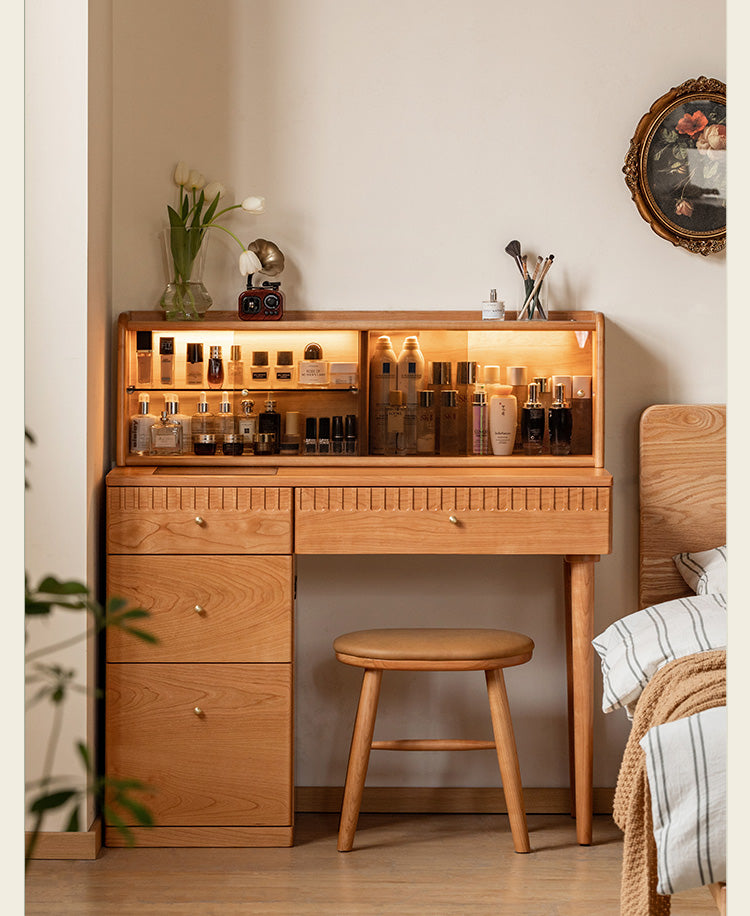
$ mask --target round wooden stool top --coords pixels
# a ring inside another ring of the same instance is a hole
[[[367,668],[414,670],[487,670],[523,664],[531,658],[534,646],[533,640],[526,635],[511,631],[488,628],[384,628],[357,631],[341,635],[334,640],[333,647],[338,660],[346,664]]]

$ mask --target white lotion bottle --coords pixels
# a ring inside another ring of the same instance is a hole
[[[498,385],[495,389],[499,392],[491,396],[489,400],[489,414],[490,442],[493,455],[500,456],[512,455],[515,441],[517,420],[517,402],[515,397],[511,392],[513,386],[505,385]]]
[[[390,391],[396,389],[398,361],[390,339],[386,334],[377,339],[370,363],[370,381],[369,400],[370,422],[370,455],[386,455],[387,435],[387,416],[390,403]]]

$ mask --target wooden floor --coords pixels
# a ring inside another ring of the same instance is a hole
[[[527,916],[618,916],[621,834],[609,817],[597,816],[594,825],[594,846],[580,848],[575,841],[575,821],[563,815],[533,815],[528,817],[532,854],[514,854],[506,815],[361,815],[353,852],[336,852],[337,816],[328,814],[298,814],[294,848],[285,849],[103,849],[96,861],[33,861],[26,882],[26,916],[265,916],[396,914]],[[672,916],[717,915],[708,890],[701,888],[672,897]]]

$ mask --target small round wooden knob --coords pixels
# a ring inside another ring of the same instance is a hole
[[[449,522],[454,525],[458,524],[458,520],[456,516],[450,514],[449,518]]]
[[[203,710],[199,707],[195,707],[194,709],[194,713],[198,716],[202,716],[203,714]]]
[[[203,517],[199,516],[195,516],[195,523],[199,525],[203,525],[204,521]]]

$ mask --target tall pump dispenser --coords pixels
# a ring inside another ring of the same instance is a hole
[[[131,453],[137,455],[148,455],[151,448],[151,427],[158,419],[154,414],[150,413],[150,398],[148,393],[140,393],[139,397],[138,410],[130,419],[129,428],[129,445]]]
[[[423,387],[425,364],[424,357],[419,346],[419,339],[415,336],[407,336],[404,341],[397,365],[397,388],[402,392],[405,409],[404,454],[416,454],[416,419],[418,403],[418,392]]]
[[[374,455],[386,455],[387,440],[387,417],[390,400],[390,392],[396,389],[398,361],[389,336],[383,335],[377,339],[370,362],[370,415],[369,419],[370,431],[370,453]]]

